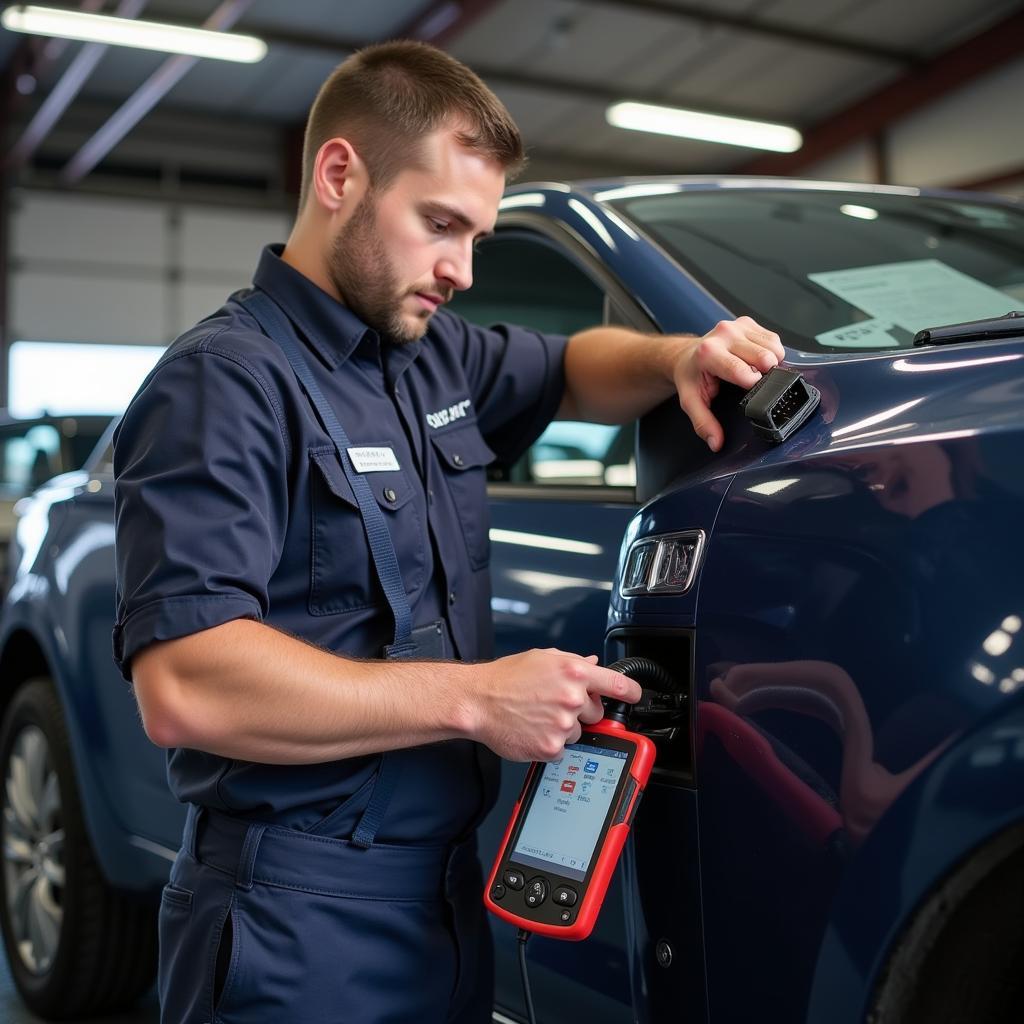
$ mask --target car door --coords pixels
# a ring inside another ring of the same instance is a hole
[[[557,420],[514,466],[493,466],[490,474],[492,605],[498,657],[534,647],[554,647],[584,655],[602,653],[610,592],[623,531],[635,511],[635,423],[617,427]],[[454,300],[451,307],[469,320],[485,325],[506,321],[540,330],[568,334],[604,322],[653,329],[653,325],[573,238],[547,223],[520,215],[480,247],[474,266],[474,287]],[[621,895],[614,886],[593,936],[583,945],[536,938],[529,948],[534,999],[540,1021],[561,1020],[568,1000],[593,1024],[632,1021]],[[495,920],[498,1013],[524,1015],[513,928]],[[504,764],[499,802],[481,830],[481,858],[490,865],[524,778],[526,765]]]

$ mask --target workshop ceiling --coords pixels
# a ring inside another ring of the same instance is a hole
[[[356,46],[404,34],[433,39],[480,72],[516,116],[532,154],[533,176],[635,173],[716,173],[739,169],[757,156],[753,150],[624,131],[606,125],[603,112],[611,100],[636,99],[784,122],[807,132],[886,86],[913,78],[922,68],[1020,11],[1022,4],[1005,0],[610,0],[364,0],[252,0],[232,29],[261,36],[269,43],[269,55],[255,66],[201,60],[167,93],[97,168],[162,161],[176,144],[212,169],[221,161],[227,174],[237,171],[248,146],[254,175],[272,159],[284,164],[318,86],[333,67]],[[56,172],[98,128],[165,63],[167,56],[111,46],[33,155],[34,166]],[[16,65],[36,79],[35,92],[17,98],[12,115],[17,137],[84,45],[69,42],[55,58],[41,42],[0,30],[0,66]],[[151,0],[140,17],[200,25],[217,7],[216,0]],[[268,137],[278,141],[273,156],[266,153]]]

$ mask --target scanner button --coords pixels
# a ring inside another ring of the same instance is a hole
[[[519,872],[510,870],[505,873],[504,880],[510,889],[518,891],[523,889],[525,882],[523,874]]]
[[[568,886],[560,886],[553,891],[553,901],[560,906],[571,907],[577,903],[578,896],[577,892]]]
[[[571,910],[565,909],[560,912],[559,919],[562,924],[570,924],[573,920],[576,913]]]
[[[506,892],[505,886],[499,882],[492,887],[491,894],[492,899],[499,902],[504,896]]]
[[[524,900],[527,906],[533,908],[540,906],[547,899],[548,891],[548,886],[546,881],[542,878],[538,876],[531,880],[527,885]]]

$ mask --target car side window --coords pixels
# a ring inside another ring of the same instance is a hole
[[[604,291],[550,240],[520,232],[507,232],[481,243],[474,261],[474,283],[471,289],[455,296],[449,307],[470,321],[486,327],[499,322],[513,323],[545,332],[568,334],[606,322],[608,303]],[[553,422],[513,467],[494,467],[489,477],[494,481],[543,486],[592,486],[635,487],[634,424],[611,426],[566,420]]]
[[[38,424],[6,434],[0,441],[0,487],[8,494],[26,494],[60,471],[60,436],[56,428],[48,424]]]

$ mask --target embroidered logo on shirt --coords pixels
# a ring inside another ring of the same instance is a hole
[[[467,398],[439,411],[426,414],[426,421],[431,428],[437,429],[457,420],[465,417],[472,401]]]

